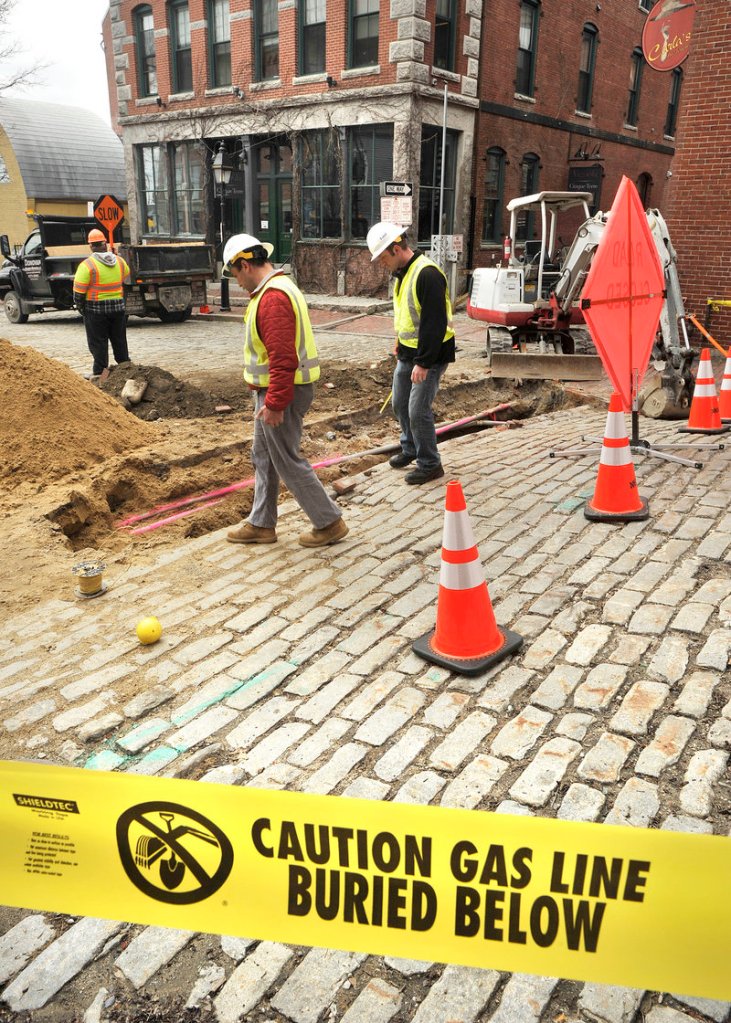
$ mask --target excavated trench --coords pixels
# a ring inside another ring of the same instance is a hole
[[[198,536],[238,522],[249,512],[252,496],[250,450],[251,424],[250,400],[238,380],[200,378],[186,384],[154,367],[118,367],[103,388],[118,400],[127,378],[147,380],[146,396],[132,411],[139,419],[164,422],[171,435],[166,443],[108,461],[92,471],[84,485],[70,487],[64,499],[44,515],[71,550],[95,549],[116,550],[143,537],[154,542]],[[345,480],[387,459],[398,443],[398,431],[389,408],[382,409],[390,388],[391,363],[386,360],[356,375],[350,365],[330,366],[318,389],[316,401],[306,421],[303,449],[325,484],[346,491]],[[499,422],[516,421],[581,404],[590,399],[555,382],[525,381],[519,388],[506,381],[494,381],[482,372],[477,379],[445,378],[434,406],[438,424],[455,424],[491,409],[498,410],[488,418]],[[448,433],[450,439],[469,430],[491,428],[479,420],[458,426]]]

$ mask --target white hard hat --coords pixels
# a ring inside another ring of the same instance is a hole
[[[223,251],[223,265],[222,275],[226,277],[232,277],[231,264],[239,259],[269,258],[274,250],[272,245],[268,242],[262,242],[252,235],[243,233],[232,236],[225,244]]]
[[[386,221],[375,224],[368,232],[366,240],[367,244],[372,256],[371,262],[374,262],[393,242],[400,241],[405,232],[404,228],[394,223]]]

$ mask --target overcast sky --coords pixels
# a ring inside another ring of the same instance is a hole
[[[18,0],[7,25],[8,36],[23,50],[14,63],[40,62],[49,65],[40,73],[38,85],[5,93],[7,98],[37,100],[87,108],[110,124],[110,116],[104,54],[101,45],[101,26],[108,7],[108,0]]]

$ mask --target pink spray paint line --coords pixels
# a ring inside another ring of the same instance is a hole
[[[201,502],[211,498],[222,497],[228,494],[254,485],[254,478],[249,478],[203,494],[181,499],[165,505],[159,506],[147,512],[134,515],[115,523],[115,528],[119,529],[126,528],[134,524],[176,509]],[[336,457],[318,462],[313,464],[312,468],[328,467],[338,462],[341,456]]]
[[[205,508],[213,507],[223,501],[223,496],[216,499],[202,503],[198,503],[196,506],[148,524],[129,530],[130,534],[142,534],[168,524],[174,521],[193,514]]]
[[[182,499],[127,518],[114,524],[116,529],[122,529],[173,510],[206,501],[210,498],[221,498],[226,495],[251,486],[256,482],[253,477],[203,494]],[[514,403],[509,402],[436,428],[436,434],[440,436],[458,428],[489,417],[497,424],[495,417],[496,413],[511,408]],[[346,461],[372,454],[388,453],[400,449],[400,444],[389,444],[376,448],[344,456],[340,455],[312,464],[313,468],[324,468]],[[161,526],[182,516],[171,516],[161,521]],[[132,533],[145,532],[149,530],[135,529]],[[193,509],[185,514],[191,514],[197,509]]]

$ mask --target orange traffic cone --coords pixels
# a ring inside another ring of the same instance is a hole
[[[477,675],[519,649],[523,641],[522,636],[497,626],[460,483],[451,480],[447,485],[442,553],[436,628],[413,642],[413,650],[426,660],[464,675]]]
[[[585,504],[584,516],[591,521],[612,522],[640,521],[649,518],[648,502],[639,495],[620,396],[615,392],[611,396],[597,479],[593,498]]]
[[[731,423],[731,347],[729,347],[722,380],[719,396],[719,410],[722,423]]]
[[[683,432],[703,434],[718,434],[728,431],[730,426],[722,424],[709,348],[704,348],[701,353],[687,425],[680,427],[678,431]]]

